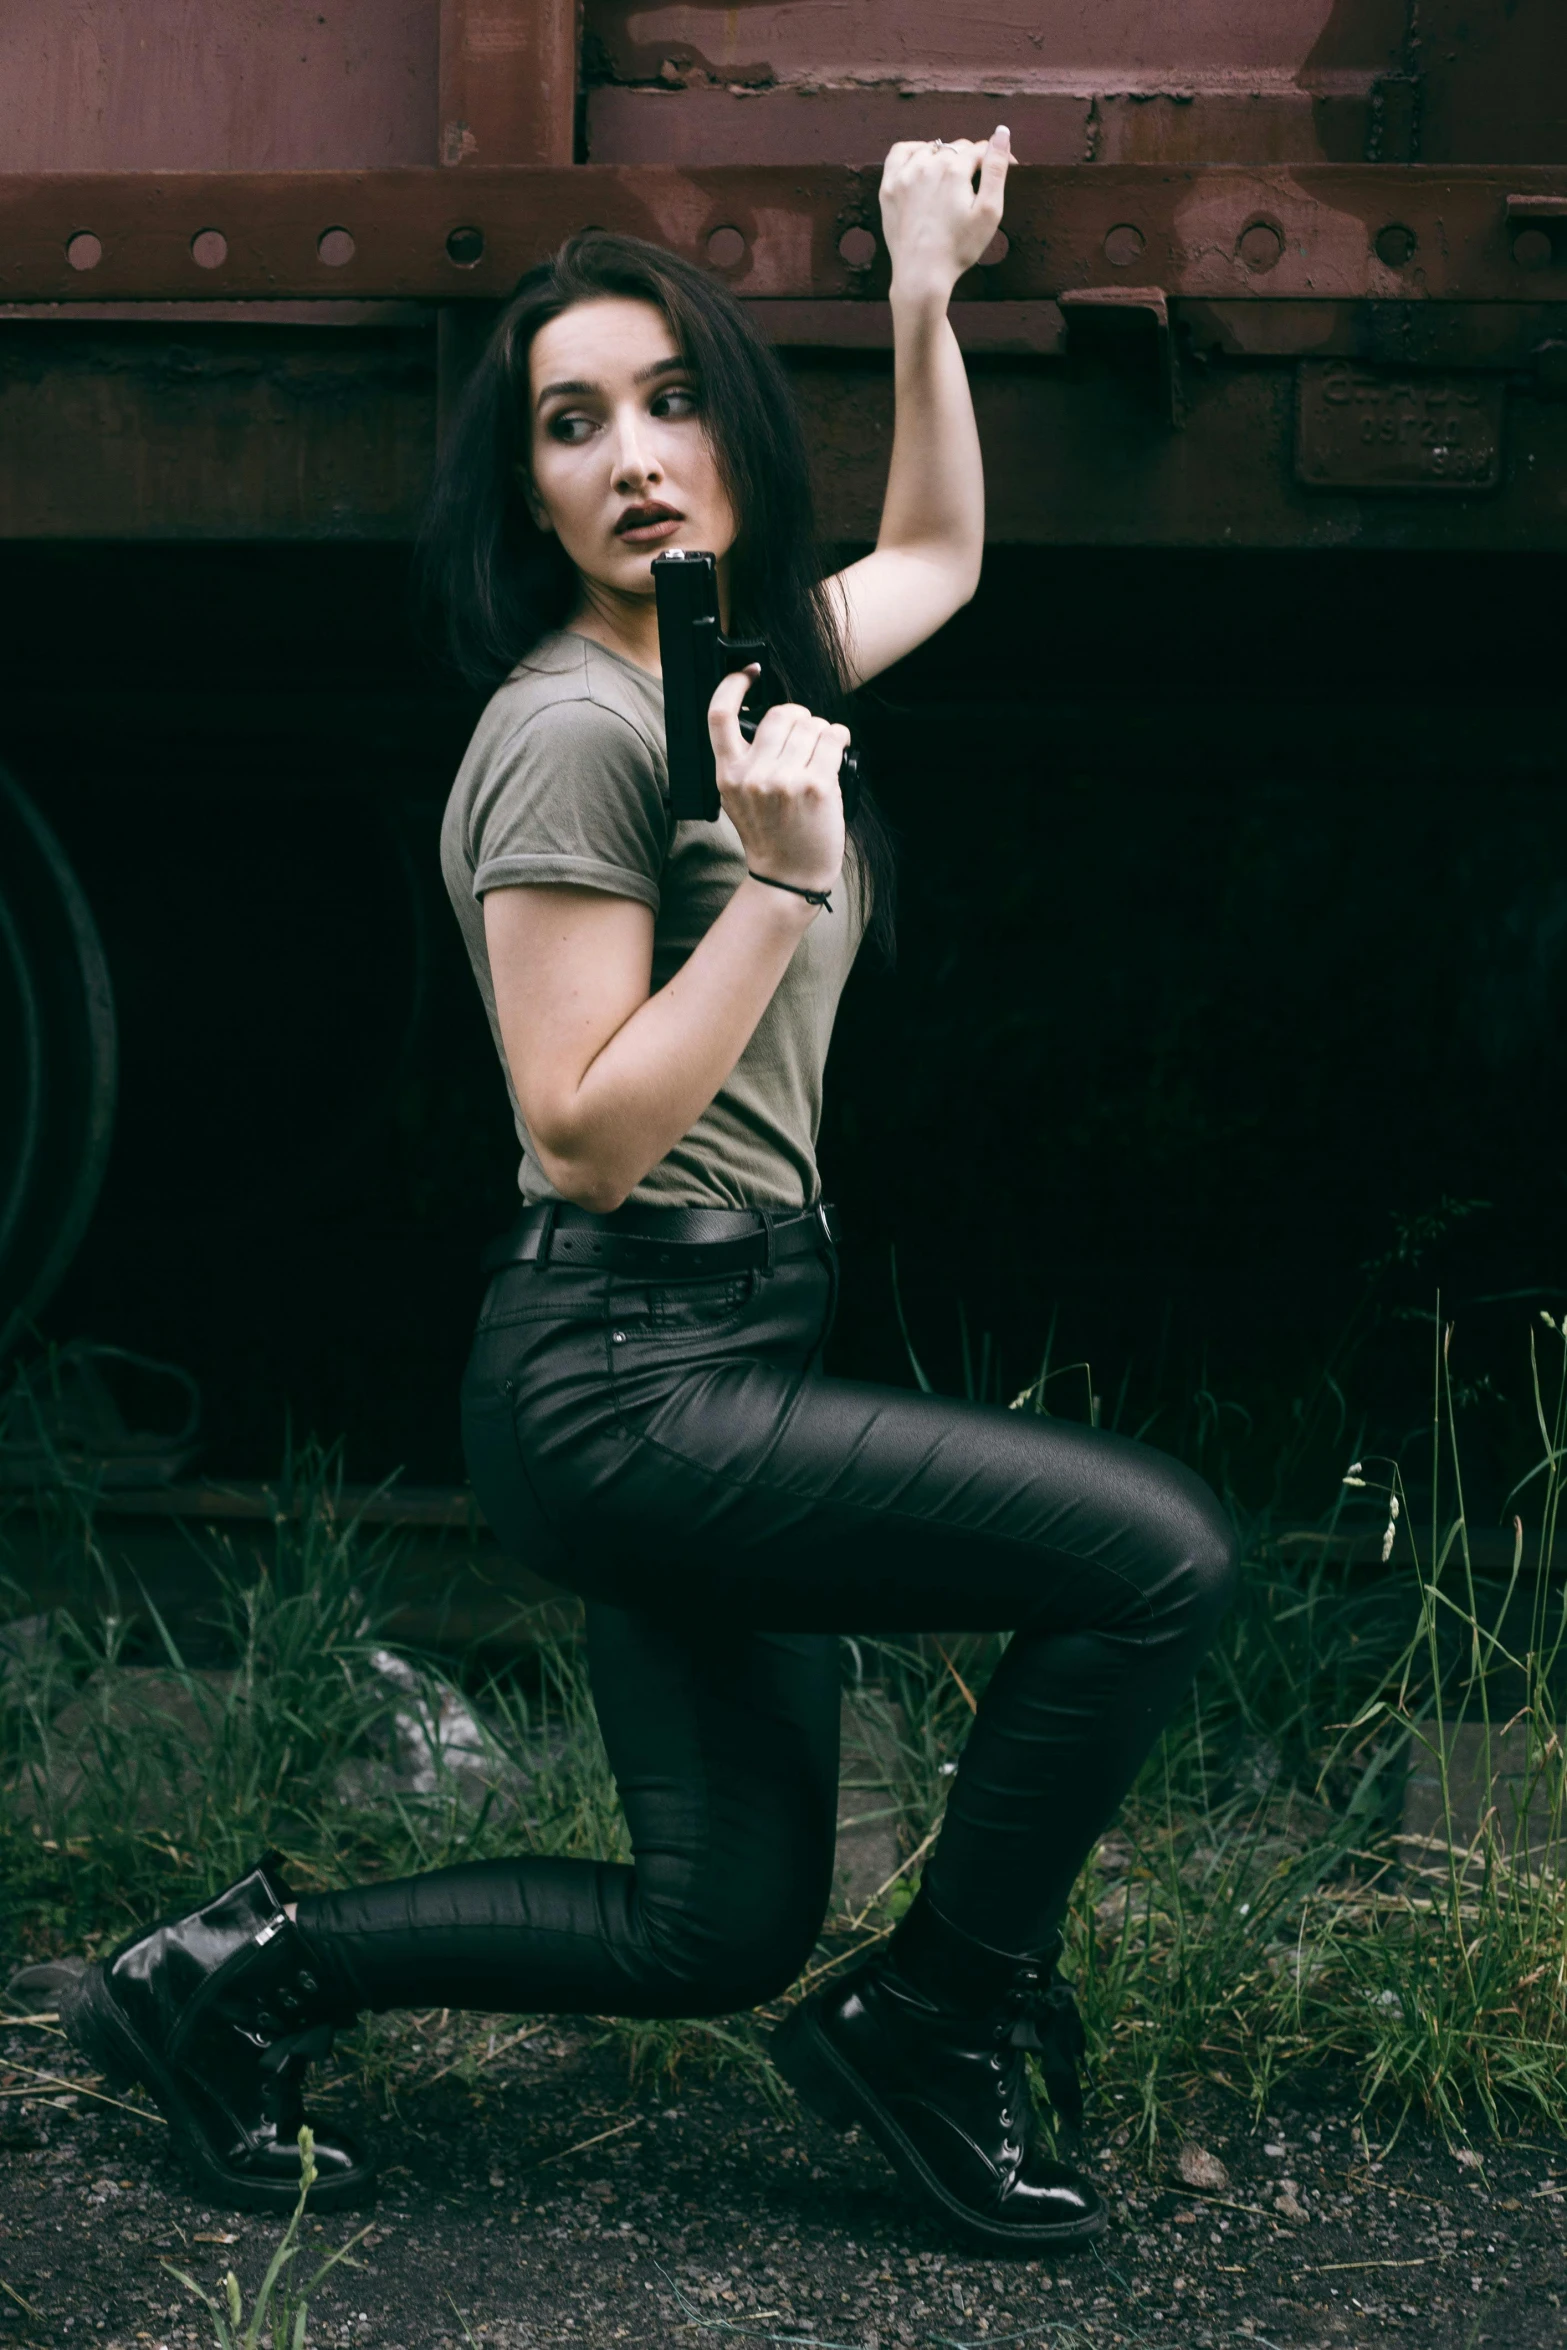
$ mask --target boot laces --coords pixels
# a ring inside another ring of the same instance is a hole
[[[989,2062],[995,2077],[999,2121],[1006,2135],[998,2151],[1002,2164],[1013,2171],[1022,2163],[1032,2139],[1033,2110],[1024,2051],[1016,2036],[1016,2019],[1010,2003],[998,2017],[994,2029],[995,2046]]]
[[[1009,1995],[1001,2029],[1016,2051],[1020,2084],[1024,2073],[1024,2051],[1037,2052],[1051,2103],[1060,2119],[1074,2132],[1082,2128],[1084,2109],[1080,2070],[1086,2047],[1086,2037],[1072,1988],[1057,1976],[1052,1966],[1028,1965],[1019,1970]]]
[[[280,2136],[294,2136],[303,2120],[303,2079],[310,2063],[331,2053],[334,2032],[330,2024],[320,2024],[277,2040],[267,2048],[260,2061],[262,2110]]]

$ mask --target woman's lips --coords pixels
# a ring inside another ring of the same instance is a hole
[[[617,530],[615,535],[624,543],[637,546],[660,543],[677,531],[685,518],[681,515],[669,513],[644,522],[628,525]]]

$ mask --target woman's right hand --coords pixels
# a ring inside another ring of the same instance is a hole
[[[725,676],[712,696],[708,717],[721,801],[740,837],[750,871],[804,890],[829,890],[839,879],[844,857],[845,825],[838,769],[851,737],[847,726],[820,718],[798,704],[780,703],[764,713],[752,742],[746,742],[739,725],[740,708],[758,672],[755,666]]]

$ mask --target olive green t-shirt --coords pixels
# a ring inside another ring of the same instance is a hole
[[[486,947],[482,899],[491,888],[572,885],[636,899],[654,911],[653,992],[662,988],[708,930],[745,874],[745,857],[731,820],[675,823],[668,814],[662,683],[629,660],[572,631],[546,636],[494,695],[479,721],[448,801],[442,832],[442,866],[506,1079],[522,1152],[519,1185],[525,1203],[556,1197],[533,1152],[506,1065]],[[677,1145],[633,1190],[632,1200],[659,1205],[806,1207],[820,1196],[815,1154],[824,1070],[836,1008],[862,934],[854,888],[847,875],[833,902],[807,929],[751,1039],[717,1096]]]

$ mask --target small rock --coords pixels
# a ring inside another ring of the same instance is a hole
[[[31,2013],[48,2012],[57,2007],[60,1995],[77,1981],[85,1969],[85,1959],[73,1957],[25,1966],[11,1977],[5,1987],[4,1996],[12,2005]]]
[[[1231,2184],[1227,2169],[1215,2155],[1189,2141],[1180,2148],[1177,2167],[1180,2178],[1188,2187],[1199,2191],[1224,2192]]]
[[[52,1809],[68,1811],[94,1782],[101,1789],[110,1770],[115,1774],[114,1791],[121,1817],[137,1829],[166,1828],[171,1800],[187,1799],[199,1789],[226,1712],[239,1701],[233,1671],[115,1664],[98,1667],[56,1717],[44,1756],[12,1792],[16,1813],[24,1819],[40,1820]]]
[[[1287,2188],[1275,2197],[1273,2209],[1289,2221],[1303,2222],[1309,2219],[1310,2214],[1293,2190]]]
[[[1099,1927],[1112,1931],[1122,1928],[1127,1918],[1133,1895],[1133,1888],[1128,1882],[1113,1885],[1095,1904],[1095,1918]]]
[[[855,1914],[887,1886],[899,1866],[897,1778],[909,1734],[903,1711],[879,1684],[868,1684],[842,1695],[840,1715],[840,1778],[834,1872],[835,1893],[846,1913]]]
[[[1250,1736],[1239,1741],[1235,1756],[1234,1774],[1237,1790],[1244,1795],[1260,1800],[1269,1794],[1282,1773],[1282,1758],[1276,1745],[1266,1737]]]

